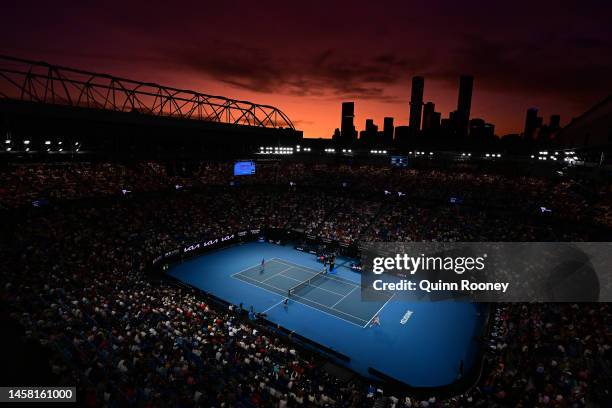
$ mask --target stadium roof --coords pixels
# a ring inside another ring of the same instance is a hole
[[[8,99],[27,102],[99,109],[122,112],[135,112],[150,115],[265,128],[289,128],[295,130],[293,123],[283,112],[273,106],[256,104],[252,102],[239,100],[144,82],[54,65],[44,62],[37,62],[9,56],[0,56],[0,99]]]

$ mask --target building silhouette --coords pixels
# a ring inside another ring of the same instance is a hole
[[[473,89],[473,84],[474,80],[473,76],[463,75],[460,77],[457,109],[454,115],[453,120],[456,126],[459,136],[466,136],[468,131],[468,126],[470,118],[471,104]]]
[[[384,120],[383,125],[382,140],[383,144],[389,146],[393,143],[394,129],[394,121],[393,117],[385,117]]]
[[[541,117],[538,117],[538,109],[534,107],[527,109],[526,115],[524,131],[524,139],[527,141],[533,141],[535,138],[536,132],[540,125],[542,120]]]
[[[412,78],[411,98],[410,103],[410,108],[409,127],[414,135],[420,130],[421,126],[421,117],[423,101],[424,85],[424,78],[420,76],[416,76]]]
[[[357,133],[355,129],[354,122],[354,102],[342,102],[341,122],[340,135],[339,140],[342,145],[350,145],[354,144],[357,138]]]
[[[552,114],[554,115],[551,115],[549,123],[549,128],[551,131],[555,131],[559,129],[560,127],[560,115],[556,114]]]
[[[376,144],[378,137],[378,126],[374,124],[373,119],[366,119],[365,124],[365,129],[360,132],[360,136],[359,138],[360,144],[370,146]]]
[[[470,120],[469,125],[469,133],[471,141],[475,148],[481,147],[486,144],[490,144],[495,138],[494,131],[495,127],[493,124],[485,122],[485,120],[480,118],[475,118]]]
[[[408,126],[396,126],[395,129],[394,141],[396,145],[403,147],[407,146],[409,142],[410,132],[410,127]]]
[[[432,102],[427,102],[424,106],[423,115],[423,119],[422,128],[424,133],[428,132],[434,128],[433,124],[435,111],[435,104]]]

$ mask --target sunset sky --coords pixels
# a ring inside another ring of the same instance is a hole
[[[240,99],[273,105],[284,111],[307,137],[329,137],[340,124],[340,102],[356,102],[356,127],[361,130],[367,117],[382,125],[383,116],[394,116],[396,125],[407,125],[411,76],[425,76],[425,101],[433,101],[444,118],[456,107],[459,74],[472,74],[475,78],[472,117],[479,117],[495,124],[498,135],[522,131],[526,108],[538,107],[546,122],[551,114],[562,114],[562,125],[612,93],[612,7],[609,1],[564,2],[560,1],[499,2],[441,1],[325,1],[294,2],[262,1],[185,2],[100,2],[96,7],[82,2],[3,2],[0,30],[0,53]]]

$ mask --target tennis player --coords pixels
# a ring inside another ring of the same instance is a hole
[[[377,326],[381,326],[380,319],[379,315],[376,315],[372,320],[370,327]]]

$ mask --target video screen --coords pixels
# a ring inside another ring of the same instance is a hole
[[[395,167],[408,167],[409,165],[409,161],[407,156],[392,156],[391,159],[391,165]]]
[[[236,162],[234,165],[234,176],[254,175],[255,173],[255,169],[256,167],[254,162],[252,161],[239,161],[241,162]]]

